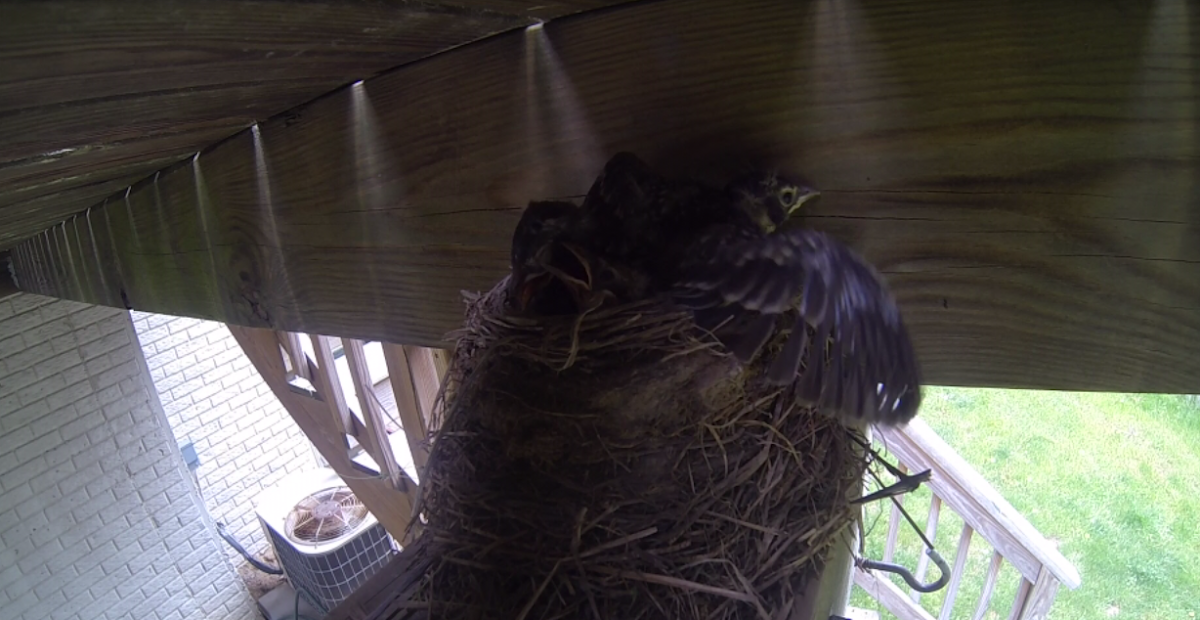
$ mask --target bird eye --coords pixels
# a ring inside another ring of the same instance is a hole
[[[791,207],[797,200],[799,192],[796,187],[785,187],[779,191],[778,197],[782,205],[786,207]]]

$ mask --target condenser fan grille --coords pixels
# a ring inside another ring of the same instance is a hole
[[[360,524],[365,520],[368,513],[365,507],[357,499],[349,488],[343,486],[327,488],[309,495],[295,505],[288,515],[285,526],[286,535],[293,541],[298,543],[315,544],[333,541],[353,533]]]

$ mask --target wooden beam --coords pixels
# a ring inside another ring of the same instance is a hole
[[[927,380],[936,384],[1123,391],[1200,392],[1200,158],[1200,101],[1185,2],[1167,0],[1128,6],[993,0],[961,4],[916,0],[906,3],[666,0],[623,5],[489,38],[348,87],[232,138],[133,190],[128,205],[110,201],[95,236],[115,238],[115,269],[105,273],[110,290],[101,292],[78,258],[34,238],[17,273],[49,272],[38,292],[87,301],[115,299],[118,287],[136,308],[251,325],[433,346],[462,320],[461,290],[483,290],[506,272],[510,230],[528,199],[581,195],[614,150],[633,150],[667,173],[690,173],[721,181],[747,160],[801,171],[825,192],[807,222],[852,243],[888,276],[912,330]]]
[[[33,4],[6,4],[0,32],[0,192],[0,249],[100,201],[117,188],[105,189],[106,183],[132,175],[121,187],[145,177],[251,125],[346,84],[490,34],[533,23],[535,15],[501,12],[502,7],[469,7],[470,1],[439,6],[435,3],[291,2],[280,0],[213,0],[200,4],[179,0],[162,0],[149,7],[137,0],[51,0]],[[562,2],[545,9],[551,16],[576,9]],[[72,195],[81,192],[89,198],[83,204],[73,204]]]
[[[387,343],[381,343],[389,374],[397,410],[419,478],[423,479],[429,451],[425,443],[428,434],[426,421],[428,417],[422,412],[419,392],[412,370],[412,360],[408,355],[408,347]]]
[[[259,373],[288,412],[322,456],[392,536],[403,543],[408,533],[407,528],[412,515],[413,499],[409,491],[415,491],[415,486],[410,481],[400,490],[388,479],[369,476],[354,466],[349,457],[340,431],[329,414],[327,404],[289,390],[277,338],[271,330],[253,329],[229,324],[229,329]]]

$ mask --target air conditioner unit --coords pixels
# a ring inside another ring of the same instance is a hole
[[[262,493],[258,499],[256,512],[266,537],[270,540],[282,569],[293,586],[314,606],[328,612],[347,597],[398,552],[396,543],[332,469],[320,469],[287,476],[279,485]]]

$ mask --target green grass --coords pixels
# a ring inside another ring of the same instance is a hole
[[[1062,587],[1050,614],[1051,620],[1102,619],[1195,620],[1200,613],[1200,404],[1184,396],[1109,394],[930,388],[921,416],[1047,538],[1058,543],[1060,552],[1078,568],[1083,585],[1073,592]],[[972,618],[992,549],[976,535],[952,618]],[[880,503],[866,513],[868,556],[881,558],[891,506]],[[1006,562],[987,618],[1005,619],[1016,591],[1017,572]],[[952,565],[962,522],[944,507],[935,544]],[[913,567],[920,547],[916,535],[903,526],[896,561]],[[916,520],[923,525],[931,497],[924,489],[904,503]],[[880,610],[883,618],[892,617],[856,587],[853,606]],[[922,599],[923,606],[938,616],[945,590]]]

